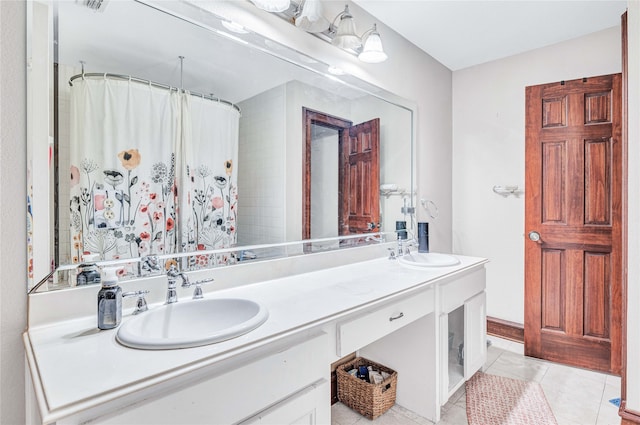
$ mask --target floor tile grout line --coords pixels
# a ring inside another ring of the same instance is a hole
[[[594,425],[597,425],[599,420],[601,410],[602,410],[603,403],[608,402],[605,396],[607,383],[606,385],[606,376],[605,378],[602,389],[602,393],[600,402],[596,416],[596,420]]]

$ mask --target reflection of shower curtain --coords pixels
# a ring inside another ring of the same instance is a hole
[[[73,259],[78,262],[83,252],[99,253],[102,259],[125,258],[217,247],[228,246],[235,241],[235,221],[228,224],[228,211],[235,210],[235,178],[231,177],[233,163],[237,156],[237,111],[222,111],[223,115],[235,119],[235,123],[226,123],[211,106],[193,107],[202,118],[190,118],[190,104],[207,103],[223,109],[219,104],[187,95],[141,83],[106,79],[76,79],[71,89],[71,224]],[[211,238],[212,228],[225,232],[224,237]],[[191,233],[181,235],[188,223],[196,223]],[[199,191],[209,183],[218,193]],[[229,144],[222,152],[213,146],[212,141],[218,145]],[[221,203],[217,196],[226,189]],[[207,220],[202,221],[203,211]]]
[[[182,172],[186,175],[183,195],[180,200],[181,211],[187,211],[181,217],[182,244],[186,246],[187,251],[222,248],[234,245],[236,241],[237,171],[233,168],[237,165],[238,143],[229,143],[229,140],[238,140],[239,115],[238,111],[224,104],[217,103],[194,96],[185,95],[182,100],[184,139],[190,142],[183,144],[182,156],[185,166]]]

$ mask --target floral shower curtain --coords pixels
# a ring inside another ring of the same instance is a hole
[[[235,242],[235,220],[229,220],[237,198],[232,168],[237,156],[237,129],[239,114],[222,118],[212,114],[211,105],[222,106],[206,99],[196,99],[187,94],[130,81],[105,78],[99,79],[74,80],[71,92],[71,195],[70,206],[73,261],[81,261],[81,253],[97,253],[105,260],[229,246]],[[191,103],[197,116],[190,118]],[[224,123],[228,118],[235,118],[235,123]],[[211,185],[218,193],[208,189]],[[226,195],[219,192],[226,189]]]
[[[229,140],[238,140],[239,123],[239,112],[229,105],[194,96],[186,95],[182,99],[183,139],[182,152],[184,180],[183,195],[180,199],[181,217],[181,239],[184,251],[206,250],[233,246],[236,242],[237,196],[237,169],[238,143],[229,143]],[[211,259],[202,256],[196,257],[201,266],[211,261],[226,262],[228,258]]]

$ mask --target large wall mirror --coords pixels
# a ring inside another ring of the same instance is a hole
[[[371,243],[372,237],[355,237],[361,234],[393,232],[402,206],[413,202],[413,111],[411,104],[349,75],[329,75],[327,64],[285,47],[249,29],[234,27],[223,17],[206,9],[207,2],[121,0],[104,2],[97,12],[78,0],[34,0],[29,2],[28,49],[28,111],[30,288],[54,269],[71,269],[89,253],[106,262],[183,252],[201,252],[187,267],[208,267],[274,258],[284,254],[277,247],[289,242],[313,239],[301,252],[343,248],[345,236],[355,235],[349,245]],[[75,286],[72,278],[51,278],[43,290]]]

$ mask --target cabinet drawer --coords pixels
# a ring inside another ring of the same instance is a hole
[[[483,268],[449,282],[440,285],[441,307],[441,311],[447,313],[464,304],[464,302],[475,295],[484,291],[486,286],[485,273],[485,269]]]
[[[418,294],[380,307],[375,310],[337,325],[337,356],[343,356],[359,349],[404,326],[434,311],[434,292],[432,288]]]

